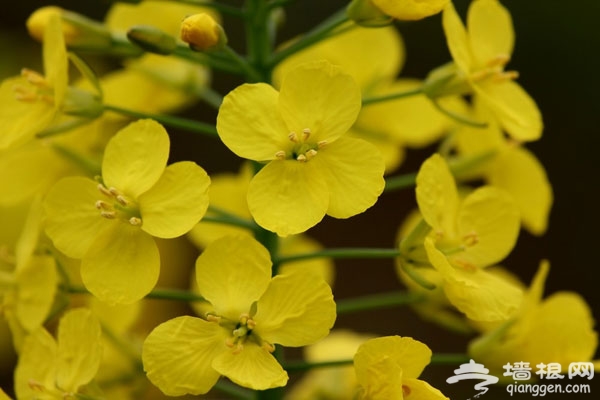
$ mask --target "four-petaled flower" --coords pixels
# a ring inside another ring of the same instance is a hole
[[[374,146],[365,141],[344,136],[354,122],[360,110],[361,100],[360,89],[351,77],[326,61],[301,64],[287,74],[279,92],[269,85],[262,83],[241,85],[225,97],[217,118],[217,130],[223,142],[235,153],[241,157],[267,164],[256,175],[250,184],[247,198],[250,211],[258,224],[282,236],[303,232],[318,223],[326,214],[338,218],[347,218],[362,212],[374,204],[384,188],[384,163],[381,155]]]
[[[262,390],[285,385],[289,377],[272,354],[275,344],[293,347],[311,344],[327,335],[336,318],[336,308],[330,288],[320,276],[304,272],[287,272],[271,278],[271,263],[268,251],[250,236],[235,236],[218,239],[210,244],[196,261],[196,278],[200,293],[209,302],[212,309],[201,318],[183,316],[167,321],[154,329],[144,343],[142,357],[147,377],[167,395],[200,394],[208,392],[222,374],[241,386]]]
[[[166,167],[170,144],[168,134],[160,124],[151,120],[140,120],[129,125],[116,134],[106,146],[102,166],[101,183],[88,178],[70,177],[62,179],[50,191],[45,201],[46,231],[56,247],[70,257],[81,259],[81,273],[84,284],[91,292],[102,300],[111,303],[131,303],[144,297],[155,285],[159,274],[160,260],[158,248],[153,238],[174,238],[187,233],[204,215],[208,206],[208,190],[210,179],[204,170],[193,162],[178,162]]]

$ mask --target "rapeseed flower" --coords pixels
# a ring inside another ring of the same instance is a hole
[[[100,183],[85,177],[70,177],[62,179],[50,190],[45,201],[46,223],[46,232],[57,248],[69,257],[81,259],[81,274],[83,282],[90,291],[102,300],[111,303],[131,303],[144,297],[156,284],[160,266],[159,251],[153,238],[173,238],[185,234],[200,220],[208,207],[208,187],[211,181],[205,171],[194,162],[179,162],[166,167],[169,151],[169,136],[161,125],[151,120],[140,120],[129,125],[117,133],[107,144],[102,164],[102,175]]]
[[[279,92],[266,83],[243,84],[225,96],[217,118],[217,129],[223,143],[239,156],[266,164],[251,181],[247,198],[250,211],[257,223],[281,236],[303,232],[318,223],[326,214],[336,218],[347,218],[362,212],[373,205],[383,190],[384,163],[377,149],[365,141],[344,136],[354,122],[360,110],[360,90],[351,76],[325,61],[303,64],[290,71],[284,79]]]
[[[102,356],[101,337],[101,327],[95,316],[88,309],[81,308],[68,311],[60,320],[56,340],[43,327],[39,327],[26,338],[15,372],[15,391],[18,399],[53,399],[76,398],[78,394],[86,394],[88,389],[86,385],[92,381],[98,370]]]
[[[439,13],[450,0],[369,0],[378,8],[386,14],[396,19],[403,20],[418,20]]]
[[[424,162],[418,173],[416,190],[418,207],[424,220],[431,228],[431,233],[425,238],[424,246],[427,257],[432,266],[441,274],[444,281],[444,291],[451,303],[473,320],[480,321],[505,320],[519,306],[521,299],[521,291],[516,286],[501,278],[487,272],[483,269],[500,261],[512,250],[518,237],[520,221],[518,210],[512,199],[502,190],[489,186],[478,188],[461,200],[454,180],[447,164],[439,154],[435,154]]]
[[[517,72],[504,70],[505,65],[510,61],[514,45],[514,32],[510,13],[496,0],[474,0],[470,5],[467,17],[466,29],[451,2],[446,5],[443,14],[443,25],[448,45],[460,78],[465,79],[473,94],[475,102],[480,102],[489,109],[502,128],[515,139],[521,141],[530,141],[539,139],[542,133],[543,125],[541,115],[535,102],[520,85],[514,81],[518,76]]]
[[[327,335],[335,320],[335,305],[330,287],[318,276],[308,273],[291,272],[271,277],[271,264],[268,251],[252,238],[245,236],[221,238],[211,243],[196,261],[196,278],[200,293],[211,304],[211,310],[205,314],[203,319],[187,316],[178,317],[161,324],[152,331],[144,343],[142,358],[149,379],[167,395],[200,394],[208,392],[222,374],[237,384],[257,390],[262,390],[285,385],[288,379],[287,374],[272,355],[276,344],[293,347],[311,344]]]
[[[363,400],[396,399],[412,398],[427,400],[437,400],[448,399],[441,392],[424,381],[418,379],[425,367],[430,363],[432,352],[425,344],[408,337],[388,336],[369,340],[360,346],[354,357],[354,365],[359,386],[358,399]]]

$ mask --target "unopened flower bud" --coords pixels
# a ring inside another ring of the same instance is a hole
[[[366,27],[379,27],[389,25],[394,19],[384,13],[371,2],[371,0],[353,0],[348,6],[346,11],[349,19],[353,21],[357,24]]]
[[[173,53],[177,46],[175,38],[167,34],[156,27],[144,25],[133,26],[127,33],[127,36],[130,41],[136,44],[146,51],[163,55],[168,55]]]
[[[181,27],[181,39],[185,42],[189,44],[190,48],[199,51],[203,51],[217,48],[223,46],[227,43],[227,37],[222,27],[207,13],[200,13],[189,16],[183,20]]]
[[[432,70],[427,76],[423,85],[423,93],[427,96],[432,99],[450,95],[461,95],[470,93],[471,89],[464,74],[460,72],[454,63],[449,63]]]
[[[61,24],[66,45],[72,48],[82,48],[91,49],[106,48],[111,46],[112,40],[110,33],[105,26],[95,21],[80,14],[59,8],[55,6],[47,6],[38,9],[32,13],[26,22],[26,25],[30,35],[35,39],[39,41],[43,41],[44,31],[52,14],[59,14],[61,18]]]

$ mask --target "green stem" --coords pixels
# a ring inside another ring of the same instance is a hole
[[[314,252],[297,254],[277,257],[274,261],[275,263],[280,264],[296,261],[317,258],[324,258],[328,257],[341,259],[350,258],[393,258],[403,255],[398,249],[376,248],[338,248],[336,249],[327,249]]]
[[[241,387],[223,380],[220,380],[214,385],[214,389],[218,390],[223,393],[233,396],[237,399],[244,400],[253,400],[255,397],[255,393],[252,391]]]
[[[223,100],[223,96],[219,93],[212,89],[208,87],[204,87],[197,91],[197,96],[204,102],[218,110],[221,105]]]
[[[207,215],[202,218],[202,222],[210,222],[226,224],[240,227],[255,231],[259,228],[254,221],[245,219],[237,216],[224,210],[218,208],[210,205],[208,211],[218,215],[211,216]]]
[[[439,102],[432,98],[433,105],[441,112],[447,116],[463,124],[477,128],[481,129],[485,128],[489,125],[484,122],[474,121],[464,116],[451,111],[444,108],[439,104]]]
[[[181,45],[177,46],[173,54],[178,57],[195,63],[206,65],[214,69],[234,74],[243,74],[243,70],[240,69],[239,65],[232,63],[217,56],[216,52],[214,56],[209,52],[207,53],[195,51],[185,46]]]
[[[258,73],[255,82],[261,82],[270,83],[271,79],[272,66],[267,62],[271,56],[272,50],[272,42],[269,31],[269,16],[271,11],[267,0],[246,0],[246,10],[247,14],[246,27],[248,58],[249,62]]]
[[[450,159],[448,163],[451,171],[454,176],[459,179],[465,174],[469,172],[474,168],[488,161],[492,158],[497,155],[498,151],[494,149],[471,155],[459,157],[454,159]]]
[[[416,179],[417,173],[409,173],[407,174],[391,177],[385,179],[385,185],[384,192],[386,192],[403,189],[405,188],[412,187],[416,184]]]
[[[184,290],[180,289],[155,289],[145,296],[145,298],[152,299],[157,299],[178,301],[191,302],[196,302],[205,301],[204,298],[189,291]],[[79,286],[71,285],[69,286],[64,286],[64,289],[68,292],[72,294],[91,294],[85,287]]]
[[[337,314],[339,315],[362,311],[386,308],[405,305],[419,302],[424,300],[423,295],[411,292],[401,291],[394,291],[396,292],[381,293],[340,300],[337,303]]]
[[[362,107],[369,105],[387,101],[409,97],[417,95],[424,93],[423,92],[421,87],[415,89],[402,92],[395,93],[379,96],[363,98],[362,101]]]
[[[165,115],[150,114],[133,110],[125,109],[117,106],[105,104],[104,107],[104,111],[111,111],[134,118],[144,119],[149,118],[154,120],[162,124],[175,128],[177,128],[195,133],[206,135],[214,137],[218,137],[217,131],[214,125],[175,116]]]
[[[241,70],[245,73],[247,80],[253,82],[257,82],[261,80],[261,76],[255,69],[248,61],[229,46],[224,46],[223,51],[235,64],[239,66]]]
[[[272,68],[289,56],[320,41],[326,37],[336,28],[349,20],[346,13],[346,8],[343,8],[331,16],[305,35],[297,41],[289,46],[274,54],[269,61],[269,66]]]
[[[79,167],[88,174],[92,176],[100,175],[101,171],[101,165],[97,162],[65,146],[53,142],[51,146],[55,151],[63,157]]]

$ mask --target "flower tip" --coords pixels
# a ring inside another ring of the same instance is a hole
[[[217,23],[213,17],[206,13],[200,13],[188,16],[183,21],[181,27],[181,39],[185,42],[189,44],[191,48],[198,51],[202,51],[219,48],[226,45],[227,41],[226,35],[222,27]]]

